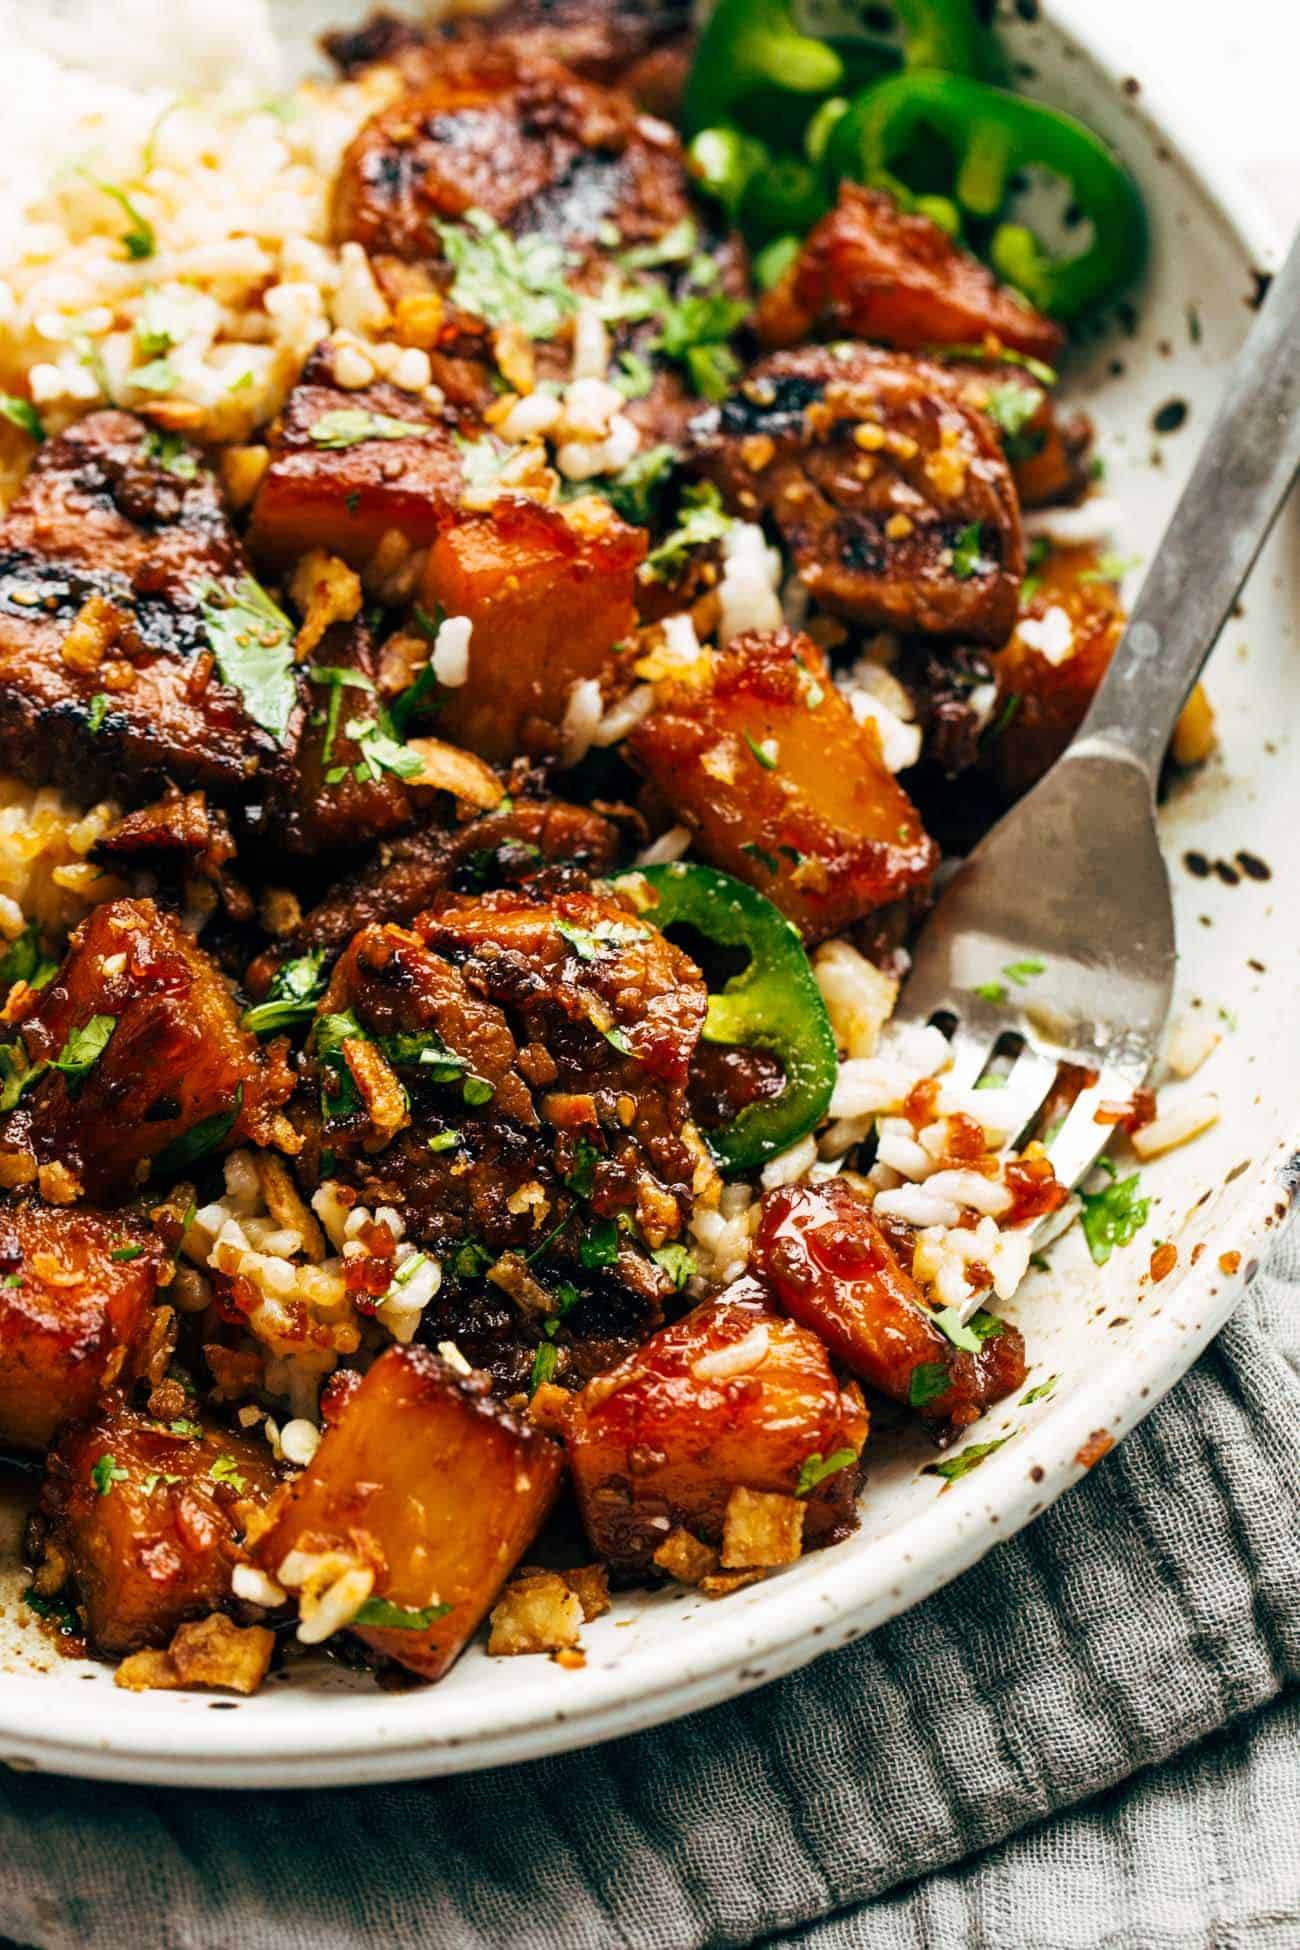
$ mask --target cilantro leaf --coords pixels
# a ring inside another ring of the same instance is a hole
[[[41,953],[37,924],[31,923],[10,945],[0,961],[0,988],[6,988],[21,979],[34,989],[45,986],[57,972],[58,964]]]
[[[644,580],[672,581],[685,565],[691,550],[721,540],[733,526],[733,518],[724,511],[720,492],[713,482],[704,482],[685,489],[678,511],[676,527],[647,557],[639,573]]]
[[[591,1269],[613,1264],[618,1258],[618,1226],[613,1218],[597,1218],[593,1222],[587,1235],[579,1242],[578,1255],[583,1267]]]
[[[310,1020],[327,984],[325,968],[326,949],[313,950],[282,965],[275,973],[263,1000],[244,1011],[241,1021],[243,1027],[258,1035],[267,1035],[295,1027]]]
[[[559,1351],[553,1340],[543,1340],[537,1347],[531,1369],[528,1386],[530,1398],[540,1386],[552,1380],[558,1368]]]
[[[650,1257],[671,1280],[675,1291],[681,1291],[697,1268],[692,1250],[680,1243],[669,1243],[651,1251]]]
[[[221,1145],[232,1131],[242,1108],[244,1087],[242,1082],[237,1086],[233,1104],[227,1109],[210,1115],[170,1141],[153,1161],[153,1174],[158,1177],[176,1174],[194,1164]]]
[[[98,1061],[116,1028],[117,1017],[110,1015],[93,1015],[84,1026],[71,1030],[58,1057],[54,1059],[53,1067],[62,1072],[68,1080],[69,1090],[81,1083]]]
[[[1060,1378],[1058,1374],[1053,1374],[1044,1381],[1029,1389],[1021,1399],[1021,1405],[1028,1405],[1041,1399],[1050,1399],[1054,1393]]]
[[[117,1464],[113,1453],[105,1451],[97,1460],[89,1472],[89,1480],[100,1497],[110,1494],[115,1483],[128,1479],[129,1472]]]
[[[834,1451],[824,1459],[820,1451],[807,1456],[801,1466],[795,1490],[796,1497],[802,1498],[808,1495],[825,1479],[855,1464],[858,1460],[857,1453],[851,1448],[846,1447]]]
[[[349,1621],[350,1626],[365,1626],[370,1628],[421,1631],[450,1612],[453,1607],[448,1603],[440,1603],[421,1608],[403,1607],[381,1597],[368,1597]]]
[[[1023,456],[1012,448],[1020,441],[1025,428],[1040,408],[1042,393],[1014,381],[1007,381],[991,389],[984,402],[983,410],[1006,438],[1007,451],[1013,459]]]
[[[617,474],[605,478],[601,484],[603,494],[620,516],[633,526],[649,526],[656,516],[660,494],[676,463],[678,450],[664,443],[639,454]]]
[[[564,320],[576,310],[577,300],[565,281],[570,255],[558,244],[538,234],[515,239],[481,209],[469,209],[459,224],[431,220],[454,276],[449,295],[452,305],[483,318],[490,325],[518,324],[530,340],[554,338]]]
[[[250,719],[279,742],[283,742],[297,701],[292,624],[256,581],[246,575],[230,586],[209,580],[197,590],[207,636],[222,680],[240,693]]]
[[[960,531],[951,548],[953,575],[960,580],[967,580],[988,566],[981,552],[981,540],[982,530],[980,521],[973,521]]]
[[[1124,1180],[1117,1179],[1097,1193],[1081,1193],[1082,1205],[1081,1223],[1092,1259],[1097,1265],[1105,1265],[1115,1247],[1129,1244],[1149,1217],[1150,1199],[1139,1194],[1140,1174],[1136,1172]]]
[[[122,187],[91,177],[100,191],[117,203],[127,218],[130,226],[120,238],[129,260],[139,261],[152,257],[156,251],[156,234],[152,226]]]
[[[969,1445],[955,1456],[925,1465],[921,1473],[938,1475],[948,1482],[959,1480],[1005,1444],[1016,1431],[1012,1430],[1006,1435],[986,1442]]]
[[[239,1472],[235,1459],[229,1455],[221,1454],[213,1461],[208,1472],[210,1479],[218,1483],[225,1484],[235,1490],[237,1494],[243,1494],[247,1487],[246,1478]]]
[[[313,421],[309,429],[309,437],[316,446],[327,451],[340,451],[373,439],[390,441],[425,436],[429,430],[425,424],[401,419],[360,408],[343,408],[327,412]]]
[[[12,394],[0,392],[0,414],[38,443],[45,439],[44,428],[35,406],[29,401]]]
[[[147,429],[144,443],[144,455],[146,459],[154,461],[176,478],[187,481],[196,480],[198,473],[198,459],[179,434],[156,429]]]
[[[912,1369],[909,1380],[909,1404],[914,1407],[920,1407],[944,1394],[952,1386],[952,1378],[947,1364],[940,1362],[922,1362]]]

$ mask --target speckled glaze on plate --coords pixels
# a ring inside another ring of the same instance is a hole
[[[1034,1363],[1026,1389],[1059,1374],[1053,1398],[1000,1404],[970,1439],[1015,1435],[975,1472],[949,1486],[919,1472],[932,1453],[915,1430],[883,1429],[874,1437],[858,1535],[718,1604],[682,1590],[626,1596],[584,1633],[587,1667],[570,1673],[543,1659],[488,1660],[477,1644],[437,1688],[391,1694],[325,1663],[296,1667],[246,1703],[193,1694],[123,1695],[106,1667],[59,1658],[43,1639],[0,1627],[0,1759],[13,1766],[125,1781],[248,1787],[352,1784],[499,1765],[631,1732],[750,1689],[870,1630],[934,1591],[1066,1491],[1181,1376],[1241,1298],[1300,1184],[1300,1048],[1290,1031],[1300,919],[1287,900],[1294,829],[1292,724],[1300,722],[1300,661],[1294,650],[1300,603],[1300,522],[1291,511],[1272,540],[1209,669],[1221,750],[1199,776],[1179,782],[1162,811],[1181,939],[1178,1010],[1207,1013],[1224,1038],[1197,1081],[1218,1092],[1224,1113],[1214,1130],[1143,1174],[1154,1201],[1149,1227],[1102,1270],[1092,1266],[1076,1229],[1053,1249],[1051,1274],[1033,1274],[1011,1307]],[[1149,554],[1162,528],[1274,253],[1266,230],[1196,137],[1152,111],[1147,91],[1088,40],[1086,0],[1063,0],[1042,19],[1022,0],[1003,26],[1028,86],[1110,134],[1141,177],[1153,225],[1153,259],[1144,289],[1072,365],[1069,392],[1097,414],[1110,492],[1126,511],[1114,543],[1126,555]],[[305,51],[317,26],[349,9],[317,0],[283,0],[277,11],[287,38]],[[0,1552],[14,1565],[22,1506],[0,1503]],[[1175,1272],[1153,1283],[1148,1266],[1154,1240],[1177,1245]],[[0,1573],[0,1602],[11,1619],[25,1578],[13,1568]]]

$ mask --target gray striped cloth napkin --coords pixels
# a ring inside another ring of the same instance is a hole
[[[47,1950],[348,1950],[359,1944],[480,1950],[691,1950],[766,1942],[838,1950],[1298,1950],[1300,1923],[1300,1232],[1295,1233],[1199,1366],[1083,1484],[949,1588],[869,1638],[738,1702],[598,1750],[491,1773],[403,1787],[252,1796],[138,1790],[21,1775],[0,1782],[0,1934]]]

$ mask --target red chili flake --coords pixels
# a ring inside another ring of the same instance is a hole
[[[1177,1261],[1177,1249],[1173,1244],[1166,1242],[1157,1246],[1152,1253],[1149,1266],[1150,1279],[1154,1282],[1162,1281],[1172,1271]]]

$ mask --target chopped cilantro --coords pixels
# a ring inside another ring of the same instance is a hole
[[[34,989],[45,986],[57,971],[57,963],[41,954],[39,932],[35,923],[31,923],[10,945],[0,961],[0,988],[6,988],[21,979]]]
[[[237,1086],[233,1104],[227,1109],[210,1115],[170,1141],[153,1161],[153,1174],[159,1177],[176,1174],[197,1162],[222,1144],[230,1134],[239,1116],[243,1100],[243,1082]]]
[[[1041,1383],[1029,1389],[1021,1399],[1021,1405],[1029,1405],[1041,1399],[1051,1399],[1061,1376],[1054,1373]]]
[[[484,435],[472,441],[455,435],[455,443],[461,459],[464,484],[467,489],[482,491],[495,487],[507,462],[512,458],[513,450],[504,446],[491,435]]]
[[[1027,958],[1003,966],[1002,973],[1007,979],[1018,986],[1026,986],[1031,979],[1045,973],[1046,963],[1036,958]]]
[[[1135,1172],[1126,1179],[1116,1180],[1097,1193],[1081,1192],[1082,1206],[1081,1223],[1092,1259],[1098,1266],[1107,1263],[1115,1247],[1128,1244],[1146,1223],[1149,1215],[1150,1199],[1139,1194],[1140,1175]]]
[[[602,492],[618,514],[633,526],[649,526],[655,517],[660,494],[676,463],[677,451],[673,446],[664,444],[640,453],[617,474],[602,480]]]
[[[420,1608],[403,1607],[385,1599],[373,1596],[367,1598],[348,1623],[352,1626],[365,1626],[375,1629],[421,1631],[450,1612],[453,1607],[448,1603],[439,1603]]]
[[[932,1315],[934,1324],[953,1346],[960,1350],[974,1354],[979,1352],[983,1338],[988,1337],[974,1328],[974,1323],[962,1324],[956,1308],[949,1306]]]
[[[1007,381],[991,389],[984,402],[984,411],[1005,438],[1003,443],[1010,459],[1024,458],[1033,443],[1026,440],[1024,430],[1040,408],[1042,393],[1014,381]]]
[[[721,540],[733,526],[733,518],[724,512],[720,491],[713,482],[704,482],[685,489],[678,511],[676,527],[647,557],[640,572],[643,579],[671,581],[684,566],[690,550]]]
[[[671,1280],[675,1291],[681,1291],[697,1268],[694,1256],[689,1248],[679,1243],[671,1243],[652,1250],[650,1256],[655,1263]]]
[[[128,1479],[129,1472],[117,1464],[115,1457],[111,1452],[103,1452],[89,1471],[89,1479],[97,1493],[102,1497],[110,1494],[115,1483]]]
[[[344,727],[345,735],[357,744],[361,755],[352,769],[358,783],[377,781],[384,770],[400,778],[410,778],[421,772],[424,763],[419,756],[395,737],[386,711],[373,718],[349,720]]]
[[[1120,583],[1128,573],[1140,566],[1143,558],[1137,555],[1125,557],[1113,552],[1106,552],[1099,557],[1095,568],[1083,571],[1078,578],[1080,582],[1095,582]]]
[[[801,249],[801,240],[796,234],[776,238],[759,251],[753,261],[753,276],[758,289],[766,292],[779,283],[798,257]]]
[[[1007,990],[1004,984],[993,981],[988,981],[975,986],[971,992],[980,999],[996,1005],[1006,1001],[1007,995]]]
[[[955,1456],[925,1465],[922,1473],[938,1475],[948,1482],[956,1481],[967,1474],[987,1457],[1003,1446],[1016,1431],[1011,1431],[1007,1435],[984,1442],[969,1445]]]
[[[551,1381],[556,1373],[558,1365],[559,1351],[552,1340],[547,1339],[538,1344],[534,1358],[529,1379],[528,1390],[530,1397],[542,1385]]]
[[[238,1494],[243,1494],[247,1487],[246,1478],[239,1473],[235,1459],[229,1455],[221,1454],[213,1461],[209,1470],[209,1477],[215,1482],[228,1485]]]
[[[14,1109],[28,1088],[35,1085],[51,1066],[45,1060],[32,1064],[25,1046],[21,1038],[11,1044],[0,1045],[0,1112]]]
[[[426,425],[359,408],[344,408],[327,412],[316,419],[309,428],[309,437],[317,447],[330,451],[343,450],[370,440],[398,440],[410,437],[422,437],[429,431]]]
[[[122,234],[121,240],[129,260],[137,261],[151,258],[156,252],[156,235],[154,229],[124,189],[119,186],[91,177],[99,190],[118,204],[131,226]]]
[[[196,480],[198,473],[198,459],[179,434],[150,428],[145,434],[144,453],[146,458],[155,462],[176,478],[187,481]]]
[[[57,1627],[60,1637],[80,1636],[81,1625],[74,1607],[68,1600],[58,1597],[47,1597],[39,1594],[30,1585],[22,1592],[22,1601],[35,1616]]]
[[[200,1423],[188,1418],[177,1418],[169,1423],[168,1427],[170,1433],[178,1437],[190,1439],[196,1439],[202,1436],[202,1429]]]
[[[459,1132],[453,1129],[446,1129],[428,1138],[427,1147],[431,1152],[438,1153],[456,1148],[461,1141]]]
[[[155,394],[164,394],[172,392],[179,382],[179,375],[165,357],[155,359],[133,369],[129,376],[131,383],[139,390]]]
[[[434,713],[441,705],[441,686],[431,660],[421,668],[411,684],[390,702],[388,712],[395,735],[404,739],[411,721],[422,715]],[[417,622],[425,614],[417,608],[415,613]],[[437,623],[432,634],[436,635]]]
[[[309,1021],[326,986],[326,950],[315,949],[282,965],[275,973],[263,1000],[244,1011],[241,1020],[242,1026],[258,1036],[277,1033],[296,1027]]]
[[[180,1475],[167,1472],[153,1471],[143,1478],[140,1485],[141,1493],[150,1497],[161,1483],[170,1486],[179,1483],[183,1480]]]
[[[619,373],[613,382],[617,389],[629,400],[645,398],[651,391],[654,383],[654,370],[649,361],[633,351],[622,351],[618,356]]]
[[[981,540],[982,530],[980,521],[973,521],[960,531],[952,546],[952,572],[956,578],[963,581],[969,579],[986,566],[981,553]]]
[[[370,1040],[351,1009],[317,1016],[313,1025],[309,1046],[322,1070],[320,1107],[322,1116],[327,1122],[346,1118],[361,1108],[361,1101],[343,1051],[345,1042]]]
[[[634,1052],[628,1036],[621,1028],[615,1026],[605,1029],[601,1032],[605,1039],[616,1051],[625,1056],[632,1056]]]
[[[0,414],[39,444],[45,438],[44,428],[35,406],[29,401],[11,394],[0,392]]]
[[[378,1046],[387,1061],[396,1069],[415,1068],[424,1073],[424,1080],[433,1083],[446,1083],[461,1080],[467,1068],[467,1060],[451,1050],[433,1028],[418,1031],[400,1032],[378,1039]],[[362,1035],[358,1024],[356,1035]]]
[[[911,1406],[919,1407],[944,1394],[952,1385],[951,1373],[946,1364],[941,1362],[923,1362],[913,1368],[910,1375],[908,1400]]]
[[[489,1080],[476,1076],[465,1077],[462,1087],[462,1096],[465,1103],[472,1107],[479,1107],[490,1102],[494,1094],[494,1087]]]
[[[697,249],[698,233],[694,220],[687,215],[674,225],[658,240],[634,247],[621,254],[617,261],[623,270],[631,272],[683,263],[692,258]]]
[[[749,315],[749,305],[743,300],[732,300],[719,293],[692,292],[679,300],[666,304],[660,314],[660,329],[648,347],[684,364],[697,393],[716,402],[724,397],[740,366],[727,341]]]
[[[722,401],[742,369],[739,359],[728,345],[719,343],[688,346],[685,356],[687,370],[695,391],[701,397],[715,403]]]
[[[70,1032],[58,1057],[54,1059],[53,1067],[65,1074],[70,1091],[82,1082],[98,1061],[109,1042],[116,1027],[117,1017],[110,1015],[94,1015],[82,1026]]]
[[[560,245],[538,234],[515,239],[482,210],[470,208],[458,224],[431,220],[454,276],[449,295],[452,305],[483,318],[490,325],[518,324],[529,339],[550,339],[576,308],[576,299],[567,284],[568,255]]]
[[[229,586],[210,580],[200,585],[197,593],[209,642],[222,680],[240,693],[250,719],[277,740],[283,743],[297,699],[292,624],[256,581],[245,575]]]
[[[22,1273],[12,1272],[5,1275],[0,1284],[9,1289],[21,1287],[24,1282]]]
[[[795,1491],[796,1498],[806,1497],[828,1477],[854,1465],[858,1461],[857,1453],[851,1448],[846,1447],[834,1451],[824,1459],[820,1451],[806,1457],[800,1468]]]
[[[989,344],[957,343],[925,348],[927,355],[943,362],[959,361],[996,362],[1016,366],[1026,371],[1043,386],[1050,388],[1055,386],[1058,376],[1054,369],[1040,360],[1009,347],[999,346],[994,350]]]
[[[103,724],[108,711],[108,696],[100,691],[92,697],[86,719],[86,728],[91,735],[97,735]]]
[[[493,1255],[486,1247],[472,1239],[468,1239],[455,1249],[451,1259],[452,1270],[460,1279],[472,1279],[481,1275],[493,1262]]]
[[[778,761],[776,756],[766,748],[768,740],[761,744],[755,741],[748,731],[744,731],[742,735],[751,754],[759,765],[770,772],[776,770]]]
[[[142,1255],[145,1250],[144,1244],[134,1243],[118,1247],[111,1252],[110,1258],[113,1263],[127,1263],[133,1261]]]
[[[616,1261],[618,1252],[618,1227],[616,1221],[610,1218],[597,1218],[593,1222],[588,1233],[579,1243],[578,1254],[580,1262],[584,1268],[596,1268],[612,1264]]]
[[[560,921],[556,923],[557,930],[583,962],[599,960],[606,949],[645,942],[646,930],[637,923],[601,920],[591,929]]]
[[[580,1135],[575,1143],[573,1167],[564,1180],[567,1187],[583,1198],[589,1198],[593,1189],[595,1169],[601,1158],[601,1151],[584,1135]]]

